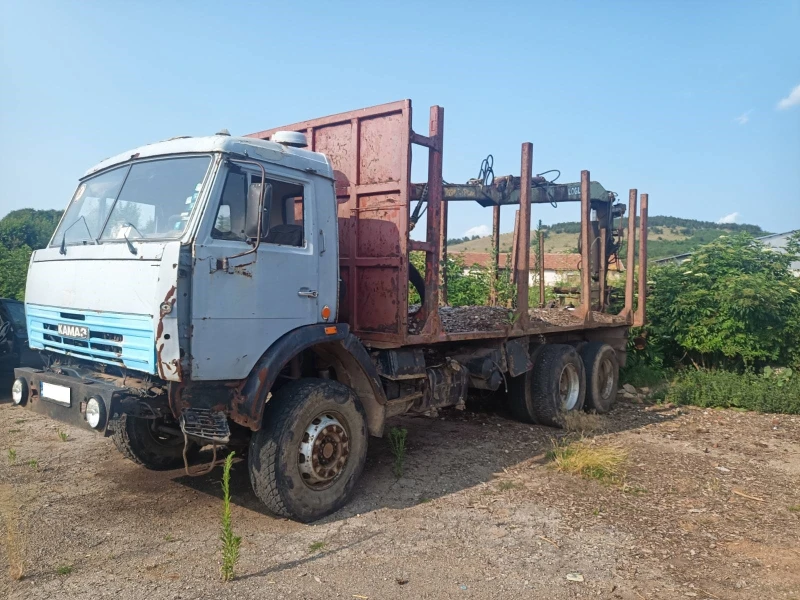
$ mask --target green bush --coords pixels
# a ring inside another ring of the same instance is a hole
[[[745,233],[734,236],[724,236],[700,249],[685,263],[653,269],[650,279],[651,291],[648,300],[649,342],[667,365],[682,363],[707,368],[720,368],[738,371],[763,368],[767,364],[793,366],[800,364],[800,280],[792,276],[788,265],[798,258],[796,245],[790,244],[785,253],[774,251]]]
[[[689,404],[704,407],[735,408],[771,413],[800,414],[800,375],[787,368],[773,370],[767,367],[762,375],[748,372],[742,374],[728,371],[687,369],[679,373],[668,390],[666,400],[680,404]]]

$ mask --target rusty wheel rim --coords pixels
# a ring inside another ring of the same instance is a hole
[[[614,380],[614,371],[612,363],[610,359],[605,359],[600,362],[598,373],[600,388],[602,398],[607,399],[611,394],[613,390]]]
[[[574,409],[578,402],[580,389],[580,380],[576,366],[572,364],[566,364],[562,370],[559,379],[559,393],[561,410],[566,412]]]
[[[334,483],[345,469],[350,453],[350,439],[347,431],[336,413],[327,412],[319,415],[310,421],[304,432],[299,446],[298,467],[302,479],[308,487],[318,490],[325,489]]]

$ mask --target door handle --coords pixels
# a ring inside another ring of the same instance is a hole
[[[312,298],[317,298],[318,296],[318,291],[316,290],[310,290],[306,288],[301,288],[298,292],[298,296]]]

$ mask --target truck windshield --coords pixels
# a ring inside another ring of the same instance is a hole
[[[116,168],[85,180],[79,186],[51,243],[52,246],[76,244],[106,240],[175,238],[181,236],[199,194],[211,160],[209,156],[164,159],[141,162]]]

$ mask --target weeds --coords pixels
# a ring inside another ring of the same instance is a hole
[[[221,520],[222,561],[221,572],[222,580],[225,582],[232,580],[235,575],[235,567],[239,557],[239,550],[242,538],[233,534],[231,523],[230,494],[230,470],[232,465],[232,461],[235,453],[232,452],[226,457],[223,469],[222,483],[223,501],[223,508]]]
[[[39,463],[37,459],[32,459],[26,462],[26,464],[30,467],[35,470],[38,470],[39,467]]]
[[[637,387],[648,387],[653,388],[665,383],[668,381],[668,373],[663,369],[639,362],[620,370],[620,385],[627,383]]]
[[[3,485],[0,489],[0,521],[5,527],[6,537],[3,549],[8,560],[9,576],[12,580],[20,580],[24,577],[26,552],[25,531],[22,524],[21,511],[19,499],[14,497],[12,487]]]
[[[791,512],[800,512],[800,504],[796,504],[788,507],[788,510]]]
[[[325,547],[325,543],[320,541],[316,541],[309,545],[309,553],[313,553],[319,551],[320,551]]]
[[[741,374],[733,372],[713,370],[687,370],[678,374],[668,391],[666,399],[677,404],[689,404],[704,407],[713,407],[741,409],[770,413],[800,414],[800,376],[789,369],[779,370],[765,370],[764,374],[747,373]]]
[[[65,576],[70,574],[74,571],[73,566],[69,565],[63,565],[58,567],[57,567],[56,571],[58,575]]]
[[[583,436],[601,431],[605,428],[606,423],[606,419],[602,416],[595,413],[587,413],[583,411],[568,411],[563,416],[563,428],[569,432],[574,432]]]
[[[594,479],[603,483],[620,483],[624,474],[624,467],[627,457],[625,450],[616,446],[591,444],[585,441],[580,441],[564,446],[557,446],[549,453],[553,467],[558,471],[579,476],[590,479]]]
[[[432,502],[432,499],[428,497],[421,497],[418,502],[419,502],[419,504],[429,503]]]
[[[389,432],[389,444],[391,451],[394,456],[395,460],[393,467],[394,475],[398,478],[402,477],[403,473],[406,448],[407,429],[394,427]]]
[[[508,480],[504,480],[499,483],[498,488],[501,491],[509,491],[522,488],[522,484],[518,482]]]
[[[59,430],[58,429],[57,434],[60,441],[65,442],[67,441],[69,436],[66,432]]]
[[[8,462],[11,464],[15,463],[17,458],[17,453],[15,449],[11,448],[9,449],[8,450]]]
[[[166,542],[170,542],[174,541],[174,537],[172,535],[168,534],[166,536],[165,534],[164,541]]]

